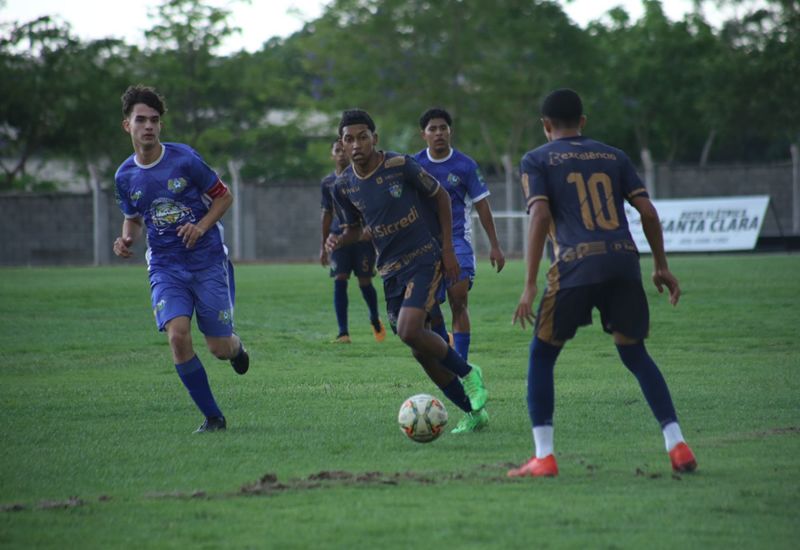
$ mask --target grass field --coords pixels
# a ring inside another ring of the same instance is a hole
[[[459,436],[448,434],[427,446],[410,442],[397,430],[396,415],[403,398],[418,392],[437,393],[396,337],[374,344],[360,295],[351,282],[350,303],[352,346],[329,345],[335,333],[331,282],[321,267],[310,265],[242,265],[237,268],[237,324],[253,356],[251,371],[243,378],[209,355],[196,331],[196,346],[230,426],[226,433],[193,435],[202,420],[174,372],[165,338],[154,329],[144,268],[0,269],[0,406],[4,422],[0,450],[0,538],[1,548],[385,548],[795,548],[800,534],[800,274],[799,255],[675,256],[671,268],[681,279],[685,295],[674,309],[648,285],[653,327],[647,346],[668,379],[685,435],[699,459],[695,475],[672,476],[660,433],[632,376],[620,365],[611,341],[596,325],[583,329],[562,354],[556,369],[556,449],[562,474],[553,480],[507,480],[505,470],[530,456],[531,442],[525,395],[529,333],[509,324],[523,281],[523,263],[514,260],[497,276],[482,262],[471,298],[473,329],[472,359],[483,366],[490,393],[491,426],[485,432]],[[461,412],[449,405],[453,426]]]

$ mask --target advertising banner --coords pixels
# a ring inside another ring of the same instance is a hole
[[[652,200],[661,220],[664,238],[664,244],[666,252],[694,252],[748,250],[755,248],[756,242],[762,227],[769,201],[769,196],[759,196],[717,197],[712,198]],[[626,203],[625,210],[629,221],[631,233],[640,252],[651,252],[643,231],[638,211]]]

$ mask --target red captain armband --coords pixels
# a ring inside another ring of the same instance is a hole
[[[215,199],[220,197],[224,195],[228,192],[228,187],[219,179],[206,193],[210,198]]]

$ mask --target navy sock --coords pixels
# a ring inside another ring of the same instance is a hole
[[[453,349],[448,346],[446,356],[442,359],[440,359],[440,363],[448,370],[453,373],[462,378],[469,374],[471,368],[463,358]]]
[[[335,279],[334,284],[334,304],[337,321],[339,328],[339,335],[348,334],[348,298],[347,291],[348,281],[346,280]]]
[[[636,377],[649,406],[662,428],[672,422],[677,422],[677,417],[667,384],[657,366],[645,349],[643,341],[633,345],[616,345],[619,355],[625,365]]]
[[[196,355],[187,362],[175,365],[178,375],[197,406],[206,417],[222,417],[222,413],[216,403],[210,388],[206,372],[199,358]]]
[[[463,357],[465,361],[468,361],[468,355],[471,337],[471,334],[468,332],[465,333],[461,332],[454,332],[453,335],[455,350]]]
[[[551,345],[534,336],[530,349],[527,388],[527,399],[529,415],[533,427],[552,425],[554,409],[554,366],[562,347]]]
[[[440,388],[446,397],[462,410],[465,412],[471,412],[472,408],[468,397],[459,378],[455,378],[445,386]]]
[[[371,283],[364,286],[359,286],[363,297],[368,306],[370,318],[370,321],[374,324],[379,320],[377,291]]]

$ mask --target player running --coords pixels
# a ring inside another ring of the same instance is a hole
[[[234,200],[228,188],[194,150],[184,144],[160,142],[163,115],[166,111],[164,100],[153,88],[138,85],[129,87],[122,96],[123,128],[131,136],[134,152],[118,169],[115,176],[117,201],[125,217],[121,236],[114,241],[113,250],[118,257],[131,258],[131,247],[147,227],[148,248],[146,257],[151,288],[151,301],[158,329],[166,332],[178,375],[205,418],[197,433],[226,430],[226,420],[212,394],[205,369],[193,349],[191,333],[191,316],[196,312],[199,329],[204,335],[209,350],[216,358],[229,360],[236,373],[245,374],[249,367],[249,356],[238,336],[233,331],[234,278],[232,265],[228,259],[220,220]]]
[[[376,341],[381,342],[385,339],[386,331],[379,318],[377,294],[372,282],[375,271],[376,252],[370,239],[362,239],[350,245],[337,248],[329,255],[324,245],[330,233],[340,234],[339,221],[333,206],[332,188],[337,178],[349,164],[341,143],[338,139],[332,144],[331,155],[335,165],[335,170],[321,181],[321,235],[320,262],[322,266],[330,265],[330,276],[334,278],[334,305],[339,331],[334,343],[351,343],[348,324],[348,296],[347,292],[348,282],[351,272],[356,275],[360,290],[369,310],[371,327]]]
[[[505,265],[505,259],[497,237],[494,220],[488,198],[490,194],[477,163],[468,156],[451,146],[452,130],[452,118],[446,110],[439,108],[430,108],[421,116],[419,123],[421,136],[428,146],[416,154],[414,159],[443,186],[450,196],[453,222],[453,242],[460,269],[459,280],[447,282],[447,297],[452,315],[452,329],[453,345],[458,353],[467,361],[471,339],[471,325],[468,307],[468,293],[472,288],[475,275],[476,265],[472,242],[471,209],[473,204],[490,243],[490,263],[499,273]]]
[[[364,228],[369,230],[378,253],[378,268],[383,278],[388,319],[393,330],[410,349],[428,375],[451,401],[465,412],[474,415],[486,415],[484,408],[488,395],[484,385],[480,368],[469,364],[435,333],[425,327],[431,310],[438,309],[436,294],[442,282],[442,271],[451,280],[458,279],[458,265],[453,246],[450,200],[437,181],[421,168],[411,157],[377,150],[378,137],[372,117],[363,110],[344,111],[339,127],[339,134],[351,164],[337,180],[334,186],[334,200],[341,223],[342,235],[329,235],[326,246],[329,250],[358,241]]]
[[[526,283],[513,317],[524,328],[526,322],[535,324],[529,359],[527,400],[532,426],[535,454],[527,463],[508,472],[509,477],[558,475],[558,468],[553,452],[554,366],[563,345],[574,336],[579,326],[591,324],[593,307],[599,310],[604,331],[611,334],[622,362],[635,376],[654,415],[660,424],[673,469],[680,472],[693,471],[698,463],[684,440],[666,381],[643,345],[649,329],[649,309],[641,278],[639,255],[630,233],[622,202],[626,200],[640,213],[644,232],[652,251],[654,264],[653,281],[660,293],[666,285],[671,305],[677,305],[681,293],[678,281],[668,269],[659,217],[630,161],[623,151],[580,135],[586,121],[579,95],[570,89],[559,89],[548,95],[541,106],[542,124],[549,143],[523,155],[520,168],[523,190],[530,215]],[[547,275],[548,284],[534,321],[531,307],[537,292],[536,282],[546,236],[552,240],[555,258]]]

